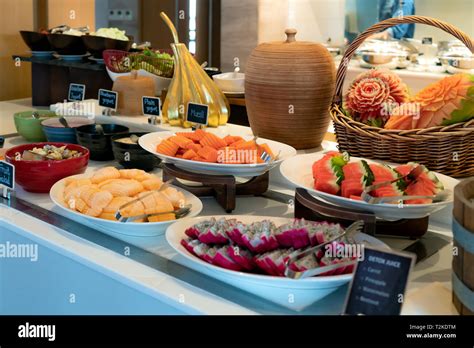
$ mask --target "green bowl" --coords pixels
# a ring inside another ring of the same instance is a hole
[[[41,118],[35,119],[32,115],[34,111],[28,111],[16,113],[14,115],[14,122],[18,133],[29,142],[46,142],[46,137],[43,131],[41,123],[43,120],[53,117],[58,117],[55,112],[49,111],[37,111]]]

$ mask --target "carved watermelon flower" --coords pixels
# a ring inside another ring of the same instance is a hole
[[[407,87],[396,74],[385,70],[373,70],[360,75],[353,81],[345,97],[345,103],[344,107],[350,114],[352,118],[363,123],[379,127],[383,127],[390,115],[389,110],[394,106],[408,101],[409,97]]]

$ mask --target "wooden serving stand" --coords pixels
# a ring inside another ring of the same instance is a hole
[[[385,235],[415,239],[421,238],[428,230],[428,225],[429,217],[414,219],[403,219],[395,221],[388,221],[377,219],[373,213],[355,209],[349,209],[326,203],[310,194],[305,189],[297,188],[295,194],[295,218],[303,218],[314,221],[325,221],[337,223],[347,227],[356,220],[364,220],[364,233],[371,235]]]
[[[218,175],[199,173],[195,173],[178,167],[172,164],[163,164],[163,181],[173,180],[173,185],[180,187],[190,192],[199,197],[215,197],[217,201],[224,209],[227,213],[231,213],[236,208],[236,196],[253,195],[257,196],[263,194],[268,190],[269,182],[269,171],[259,176],[253,177],[247,181],[242,183],[238,183],[235,176],[231,175]],[[201,184],[199,186],[187,185],[179,181],[179,179]]]

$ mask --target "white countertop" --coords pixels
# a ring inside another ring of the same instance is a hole
[[[239,295],[226,286],[222,293],[226,296],[218,296],[202,289],[206,287],[192,285],[155,269],[149,267],[50,225],[21,212],[0,205],[0,220],[15,227],[23,234],[33,239],[40,240],[68,257],[82,260],[97,269],[152,295],[168,301],[179,307],[185,306],[190,313],[217,314],[248,314],[259,313],[278,314],[265,308],[258,300],[245,297],[244,306],[239,301]],[[404,314],[419,314],[430,312],[430,308],[421,308],[415,303],[409,301],[411,292],[418,297],[417,290],[425,292],[424,288],[430,284],[425,296],[435,296],[440,307],[436,307],[435,314],[454,314],[455,310],[451,303],[450,289],[451,273],[452,247],[448,244],[436,254],[416,265],[409,284],[407,304],[404,308]],[[237,208],[232,214],[244,214],[286,217],[292,217],[292,206],[261,197],[238,197]],[[116,235],[119,239],[167,259],[171,259],[179,263],[186,264],[166,242],[163,236],[150,238],[138,238]],[[15,132],[12,120],[12,113],[32,109],[28,99],[8,102],[0,102],[0,134]],[[334,306],[339,306],[344,297],[344,292],[339,291],[303,311],[304,314],[319,314],[332,313]],[[433,216],[430,221],[431,230],[447,236],[451,236],[450,219],[450,211],[447,210]],[[26,193],[20,187],[16,193],[18,197],[59,214],[48,195]],[[157,127],[146,124],[146,117],[116,117],[102,116],[107,120],[111,120],[141,129],[152,130]],[[293,195],[293,191],[287,188],[277,170],[271,171],[271,189]],[[211,198],[203,198],[204,208],[202,215],[207,216],[224,214],[222,208]],[[391,247],[403,249],[411,241],[383,238]],[[229,124],[230,132],[251,132],[248,128]],[[16,145],[23,141],[19,138],[7,138],[5,147]],[[177,294],[186,294],[187,301],[184,305],[176,299]],[[439,288],[433,288],[432,282],[440,282],[444,291],[439,292]],[[335,143],[323,142],[323,148],[334,148]],[[105,164],[90,162],[89,170]],[[289,313],[283,308],[280,313]]]

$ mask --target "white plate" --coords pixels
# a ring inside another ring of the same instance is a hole
[[[162,235],[168,226],[175,221],[140,223],[124,223],[91,217],[69,209],[64,201],[63,196],[66,178],[54,184],[50,191],[50,197],[57,207],[61,210],[66,213],[66,216],[87,226],[98,230],[107,234],[115,235],[120,234],[139,237],[145,237]],[[203,205],[199,198],[185,190],[176,188],[184,194],[186,200],[186,204],[192,204],[192,209],[188,216],[182,219],[184,220],[188,218],[196,216],[202,211]],[[91,175],[82,174],[71,176],[73,178],[89,177]]]
[[[162,159],[166,163],[170,163],[187,170],[193,171],[204,172],[214,174],[227,174],[245,177],[251,177],[260,175],[271,169],[269,165],[265,163],[261,164],[229,164],[209,163],[187,160],[164,155],[157,153],[156,148],[161,141],[175,135],[171,132],[155,132],[140,137],[139,144],[146,150]],[[259,138],[257,143],[267,143],[276,156],[280,151],[280,159],[271,165],[277,165],[285,159],[292,157],[296,154],[296,150],[291,146],[275,141]],[[252,136],[243,136],[244,139],[251,140]]]
[[[366,202],[342,197],[319,191],[313,188],[312,166],[314,162],[320,159],[325,155],[322,151],[317,153],[298,155],[283,162],[280,167],[281,174],[291,183],[295,186],[307,189],[309,192],[322,198],[329,203],[348,208],[354,208],[375,213],[377,217],[388,220],[411,219],[424,217],[442,209],[452,203],[453,199],[452,195],[445,201],[432,204],[407,204],[400,208],[397,204],[370,204]],[[435,173],[442,182],[445,188],[452,192],[459,181],[450,177],[441,174]],[[361,159],[356,157],[351,157],[351,161],[356,161]],[[369,163],[380,163],[382,162],[366,160]]]
[[[176,222],[167,228],[166,235],[167,242],[184,258],[183,264],[188,267],[248,292],[288,308],[299,311],[330,294],[349,282],[353,278],[351,274],[315,277],[296,280],[287,278],[233,271],[209,264],[188,252],[179,242],[186,237],[184,230],[201,221],[208,219],[210,217],[200,217]],[[246,223],[250,223],[270,218],[277,226],[291,221],[292,219],[284,218],[242,215],[243,216],[215,216],[215,218],[234,218]],[[360,232],[355,238],[356,242],[378,248],[389,249],[387,245],[375,238]]]

